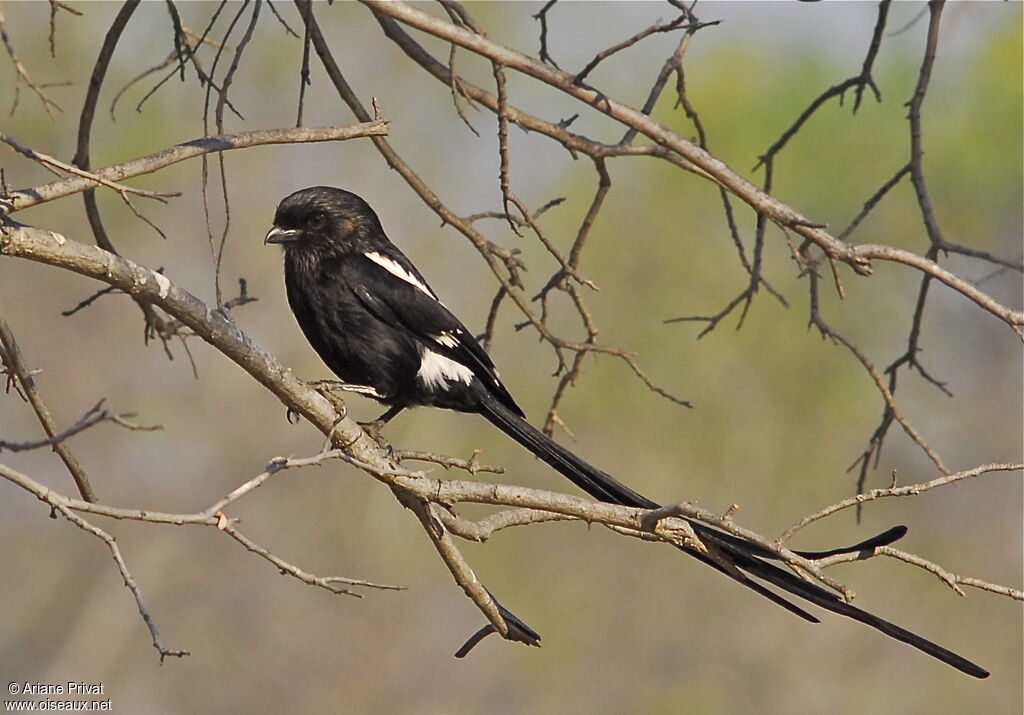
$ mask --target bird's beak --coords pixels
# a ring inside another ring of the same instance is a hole
[[[267,244],[286,244],[294,241],[299,237],[300,231],[296,229],[283,229],[277,226],[273,226],[267,234],[264,243]]]

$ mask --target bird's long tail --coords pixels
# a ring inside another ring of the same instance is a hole
[[[686,547],[682,550],[791,612],[811,622],[818,622],[817,618],[748,576],[753,576],[825,609],[866,624],[897,640],[904,642],[974,677],[985,678],[990,673],[970,661],[926,639],[850,604],[831,592],[765,560],[778,557],[763,547],[697,522],[687,520],[699,538],[716,551],[717,559]],[[661,506],[586,462],[535,428],[487,393],[481,396],[481,412],[490,422],[591,496],[607,503],[649,509]],[[896,527],[884,533],[855,545],[825,552],[797,552],[802,556],[813,559],[841,553],[857,552],[894,542],[906,533],[906,527]],[[728,564],[719,563],[723,556]]]

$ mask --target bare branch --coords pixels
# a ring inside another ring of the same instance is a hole
[[[21,393],[30,403],[44,431],[49,439],[53,440],[52,447],[64,463],[72,477],[83,499],[89,502],[96,502],[96,496],[84,469],[62,439],[57,439],[61,433],[40,394],[36,386],[34,378],[26,366],[15,338],[0,309],[0,347],[2,347],[2,361],[7,371],[17,379]],[[2,234],[0,234],[0,243],[2,243]]]
[[[869,265],[870,260],[882,260],[912,267],[937,280],[976,303],[980,307],[1006,323],[1023,340],[1024,312],[1014,310],[1001,304],[989,295],[979,289],[973,284],[925,257],[906,250],[890,246],[867,244],[862,244],[851,248],[848,253],[855,258],[851,259]],[[844,261],[842,256],[837,257]]]
[[[404,587],[376,583],[359,579],[334,576],[322,577],[311,574],[281,559],[243,535],[230,522],[217,527],[233,538],[249,551],[263,558],[271,563],[283,573],[291,576],[306,584],[318,587],[339,595],[345,595],[361,598],[361,594],[344,588],[343,585],[363,587],[381,590],[404,590]]]
[[[944,473],[949,473],[938,454],[932,449],[924,438],[906,417],[896,403],[893,391],[885,382],[877,369],[861,348],[826,323],[820,315],[818,296],[818,278],[813,272],[810,277],[811,281],[811,323],[819,330],[822,335],[842,345],[859,361],[874,383],[885,403],[885,418],[882,425],[871,438],[869,449],[857,460],[866,468],[873,454],[877,456],[880,451],[889,421],[896,420],[910,439],[921,448],[938,469]]]
[[[138,610],[150,633],[153,645],[158,651],[161,662],[167,657],[182,657],[190,655],[189,651],[185,650],[167,648],[162,641],[154,621],[145,604],[141,591],[130,572],[113,536],[86,521],[62,505],[55,505],[56,510],[60,512],[70,521],[82,530],[92,534],[103,541],[109,547],[113,559],[127,587],[134,597]]]
[[[51,58],[56,56],[56,19],[58,11],[63,10],[73,15],[81,17],[82,13],[76,9],[59,0],[49,0],[50,12],[50,26],[48,38]]]
[[[71,83],[65,82],[52,84],[38,84],[32,80],[30,75],[16,53],[7,30],[3,9],[0,7],[0,38],[16,70],[16,77],[13,100],[9,116],[13,116],[18,106],[21,84],[25,85],[39,98],[47,115],[53,117],[51,109],[63,112],[62,108],[45,93],[46,88],[54,86],[66,86]],[[51,14],[51,32],[50,36],[51,54],[53,49],[53,18]],[[51,13],[55,10],[51,4]]]
[[[952,281],[953,277],[934,263],[918,256],[906,257],[900,249],[884,247],[853,247],[839,241],[824,229],[821,222],[812,221],[743,178],[720,160],[638,111],[620,103],[594,89],[576,85],[572,76],[451,23],[444,22],[405,3],[397,1],[361,0],[378,15],[392,18],[435,36],[457,44],[491,61],[521,72],[553,87],[644,135],[670,152],[674,152],[698,169],[702,175],[710,178],[747,203],[760,215],[784,228],[791,230],[821,247],[829,257],[846,263],[859,275],[871,275],[870,259],[893,260],[905,263],[935,276],[946,273],[948,284],[1009,324],[1018,335],[1022,335],[1020,326],[1024,324],[1024,313],[1011,310],[968,286],[964,280]]]
[[[114,190],[123,196],[130,193],[166,202],[167,198],[180,196],[181,192],[156,192],[137,189],[107,180],[100,176],[65,163],[48,155],[25,146],[13,138],[0,133],[0,140],[6,143],[23,155],[39,163],[56,168],[60,170]]]
[[[532,17],[540,22],[540,47],[539,56],[542,62],[546,62],[554,66],[559,67],[549,53],[547,41],[548,28],[547,21],[547,14],[559,0],[547,0],[544,6],[535,14]]]
[[[393,456],[398,461],[412,460],[436,463],[447,469],[458,468],[466,471],[473,475],[483,472],[499,474],[505,473],[504,467],[481,464],[478,459],[481,450],[475,450],[468,460],[424,451],[410,450],[394,450]]]
[[[598,53],[575,77],[574,81],[578,84],[582,84],[585,78],[603,61],[614,54],[630,47],[636,44],[645,38],[653,34],[670,32],[681,28],[690,18],[688,13],[684,12],[680,16],[670,22],[651,25],[628,39],[621,42]],[[698,26],[685,27],[688,31],[698,29]],[[707,24],[718,24],[718,21]]]
[[[40,440],[24,442],[13,442],[0,439],[0,451],[6,449],[13,452],[34,450],[42,447],[55,445],[102,422],[112,422],[132,431],[152,431],[162,429],[163,425],[142,426],[131,422],[130,418],[136,416],[132,413],[112,414],[101,408],[105,400],[101,400],[97,404],[88,410],[85,415],[72,425],[58,434]],[[4,328],[0,324],[0,334]]]
[[[403,587],[376,583],[364,580],[337,576],[323,577],[312,574],[274,555],[270,551],[249,539],[238,531],[232,520],[219,510],[208,509],[202,512],[188,513],[167,513],[143,509],[115,507],[103,504],[82,501],[68,497],[49,488],[0,462],[0,476],[32,494],[45,503],[67,515],[72,515],[69,520],[81,519],[74,512],[94,514],[113,519],[179,526],[188,524],[212,527],[227,534],[251,552],[270,562],[282,572],[310,585],[323,588],[337,594],[360,597],[360,594],[344,589],[341,585],[355,586],[380,590],[404,590]],[[235,500],[247,492],[244,487],[285,468],[315,464],[337,456],[320,454],[311,458],[288,460],[281,458],[272,461],[271,465],[282,464],[278,469],[262,474],[238,488],[232,494]],[[230,503],[225,499],[224,504]]]
[[[0,463],[0,476],[34,494],[41,500],[50,505],[51,509],[62,514],[70,523],[100,539],[106,544],[126,586],[132,594],[140,614],[150,633],[153,645],[159,651],[161,662],[166,657],[181,657],[189,655],[189,651],[166,648],[162,641],[154,621],[143,599],[141,591],[129,570],[127,565],[113,536],[87,521],[75,513],[75,505],[82,507],[77,511],[89,511],[101,506],[86,502],[82,502],[60,495],[26,476]]]
[[[812,523],[842,510],[882,498],[892,497],[915,496],[932,489],[993,472],[1018,471],[1024,469],[1024,464],[1000,463],[980,465],[971,469],[952,473],[946,473],[929,481],[900,487],[894,485],[884,489],[875,489],[844,499],[805,517],[782,532],[778,538],[779,543],[787,541],[798,531]]]
[[[572,520],[576,517],[559,514],[554,514],[538,510],[521,508],[503,510],[478,521],[471,521],[446,510],[438,510],[434,513],[450,532],[462,538],[477,542],[484,542],[498,531],[517,526],[523,526],[554,521]]]
[[[384,119],[355,125],[312,128],[291,128],[255,130],[237,133],[203,137],[176,145],[143,157],[92,172],[93,176],[108,182],[117,182],[127,178],[154,172],[169,165],[208,153],[273,144],[338,141],[361,137],[386,135],[388,122]],[[95,180],[75,177],[37,187],[12,191],[5,199],[14,206],[8,213],[84,191],[95,185]]]

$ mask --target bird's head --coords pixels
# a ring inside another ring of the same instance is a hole
[[[287,252],[312,250],[319,251],[336,251],[373,250],[373,237],[382,234],[379,220],[370,206],[360,197],[350,192],[332,187],[318,186],[299,190],[284,198],[277,207],[272,227],[265,237],[265,244],[280,244]]]

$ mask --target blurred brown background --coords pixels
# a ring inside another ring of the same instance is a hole
[[[0,484],[0,680],[103,682],[117,712],[701,712],[1022,712],[1020,604],[973,590],[962,600],[924,571],[881,559],[833,571],[859,593],[857,603],[966,655],[994,672],[980,683],[855,623],[831,616],[812,628],[676,552],[577,524],[551,524],[499,533],[488,544],[463,547],[483,581],[544,637],[539,651],[488,639],[464,662],[450,656],[482,619],[456,588],[415,521],[387,491],[355,469],[335,464],[281,474],[231,509],[247,535],[306,570],[404,584],[409,591],[342,598],[298,583],[211,529],[101,521],[117,538],[167,645],[193,654],[161,664],[106,548],[6,481]],[[716,312],[746,285],[716,195],[708,183],[647,159],[611,161],[613,188],[586,252],[582,271],[602,289],[588,297],[606,343],[633,348],[651,379],[695,405],[688,411],[655,396],[614,359],[591,360],[561,412],[576,437],[559,436],[578,453],[657,499],[688,499],[718,511],[739,503],[738,522],[768,535],[855,490],[849,467],[878,423],[882,402],[853,356],[807,329],[807,294],[779,231],[768,230],[767,277],[792,303],[787,310],[762,291],[739,332],[732,317],[699,342],[696,324],[662,324],[669,317]],[[167,429],[142,435],[103,425],[71,441],[104,503],[172,511],[197,511],[261,470],[271,456],[314,454],[322,441],[307,425],[290,426],[280,403],[202,341],[190,341],[198,381],[181,346],[143,345],[140,312],[124,297],[106,297],[71,319],[59,315],[98,288],[88,280],[21,260],[0,259],[0,299],[45,398],[65,426],[98,400]],[[261,245],[278,199],[299,187],[324,183],[353,189],[379,210],[385,228],[468,325],[480,330],[496,285],[470,244],[439,222],[364,140],[325,145],[265,147],[226,154],[232,220],[222,275],[229,296],[241,275],[259,301],[235,311],[241,328],[305,379],[330,376],[300,335],[284,303],[279,250]],[[1021,249],[1021,6],[961,3],[948,6],[925,114],[926,177],[947,239],[1018,259]],[[686,57],[688,87],[718,156],[747,176],[758,157],[820,90],[858,72],[875,21],[874,4],[713,3],[697,9],[702,20],[726,20],[695,35]],[[960,296],[934,286],[924,324],[923,361],[956,395],[951,400],[912,374],[901,375],[898,400],[914,424],[954,469],[1021,458],[1021,354],[1011,330]],[[347,77],[364,101],[378,97],[396,149],[453,210],[466,214],[500,207],[494,117],[467,109],[479,139],[456,118],[448,89],[409,66],[357,3],[316,7]],[[824,108],[781,157],[776,168],[776,196],[838,230],[906,159],[905,111],[920,62],[926,19],[886,36],[875,75],[885,101]],[[1004,472],[918,497],[871,504],[859,525],[845,513],[800,534],[800,548],[850,543],[898,522],[911,526],[902,547],[964,574],[1021,588],[1021,475]],[[128,89],[111,121],[107,110],[116,90],[171,51],[171,32],[164,3],[143,3],[115,56],[94,131],[93,165],[108,165],[202,135],[200,88],[173,80],[135,112],[157,74]],[[89,70],[118,4],[74,4],[83,17],[59,16],[55,59],[48,56],[46,3],[3,3],[11,40],[36,81],[72,81],[49,92],[66,111],[49,119],[27,89],[1,130],[38,149],[69,161]],[[198,160],[131,181],[134,186],[186,192],[168,206],[136,202],[169,236],[165,242],[107,191],[100,199],[113,240],[126,257],[156,268],[209,303],[213,272],[203,218]],[[870,280],[845,275],[846,300],[827,294],[824,315],[883,367],[903,351],[918,284],[916,273],[880,265]],[[422,410],[405,413],[385,430],[393,445],[465,456],[479,446],[485,461],[506,466],[505,482],[568,490],[569,485],[476,417]],[[302,46],[266,14],[231,91],[245,122],[229,119],[229,130],[293,125]],[[545,227],[567,248],[597,184],[590,164],[512,126],[512,188],[533,207],[561,195],[568,201],[545,215]],[[580,69],[596,52],[675,12],[663,3],[573,3],[551,12],[550,49],[563,68]],[[510,389],[535,421],[542,418],[555,385],[553,355],[505,308],[492,352]],[[602,65],[588,82],[637,107],[677,39],[657,35]],[[924,251],[925,240],[909,184],[903,183],[853,238]],[[475,3],[469,8],[496,41],[536,53],[540,3]],[[868,487],[931,479],[935,468],[894,428]],[[20,221],[91,240],[77,196],[16,214]],[[942,261],[1019,310],[1020,274],[954,258]],[[509,99],[553,122],[580,109],[512,74]],[[484,227],[492,240],[522,249],[537,290],[554,269],[542,247],[494,221]],[[352,122],[320,71],[307,92],[306,125]],[[0,455],[4,462],[68,494],[73,486],[54,454]],[[31,439],[40,432],[31,411],[11,393],[0,397],[0,438]],[[48,173],[6,149],[0,155],[7,182],[19,188],[49,181]],[[572,129],[614,143],[622,131],[585,112]],[[217,4],[179,4],[186,25],[199,32]],[[666,97],[655,117],[687,137],[694,131]],[[460,71],[491,88],[490,68],[462,53]],[[890,29],[910,23],[924,4],[895,4]],[[2,60],[0,103],[13,101],[14,69]],[[352,408],[364,420],[378,407],[353,397]],[[295,29],[300,23],[292,5],[274,3]],[[753,217],[740,211],[747,237]]]

